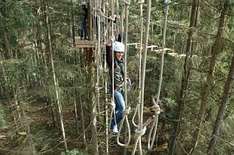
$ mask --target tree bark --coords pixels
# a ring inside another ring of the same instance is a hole
[[[220,101],[220,105],[216,119],[213,130],[210,142],[209,141],[208,151],[207,149],[208,155],[212,155],[214,154],[215,146],[216,145],[218,136],[220,135],[221,125],[223,121],[224,115],[227,107],[227,103],[229,96],[231,85],[233,81],[234,77],[234,52],[233,54],[232,61],[230,67],[229,73],[224,86],[223,93],[223,94]]]
[[[83,140],[85,147],[85,151],[87,148],[87,144],[86,135],[85,126],[85,122],[84,117],[85,119],[84,115],[83,104],[82,98],[81,100],[81,96],[79,93],[78,97],[79,95],[79,100],[81,113],[80,114],[82,126],[83,136]]]
[[[92,154],[97,155],[99,154],[98,144],[97,123],[97,102],[99,102],[99,65],[98,67],[99,61],[99,56],[98,54],[99,48],[96,48],[95,51],[95,64],[90,65],[91,80],[92,82],[91,89],[93,89],[92,94],[92,102],[91,109],[92,107],[91,119],[92,123],[91,128],[92,138],[91,142],[93,146],[91,147]],[[89,34],[90,40],[91,40],[95,39],[93,27],[94,24],[91,25],[93,17],[96,18],[95,16],[92,16],[91,12],[92,8],[91,4],[93,4],[94,3],[90,1],[89,5],[90,12],[89,10],[90,15],[89,17],[90,23],[88,31],[90,32]],[[90,51],[93,55],[93,49],[90,49]],[[96,5],[96,1],[94,1],[95,4],[93,5]]]
[[[215,66],[216,59],[218,54],[221,52],[222,52],[224,46],[223,37],[225,29],[225,27],[226,15],[228,10],[228,6],[227,4],[228,0],[226,0],[222,9],[220,18],[219,23],[218,31],[216,37],[216,39],[213,45],[211,50],[211,54],[208,72],[206,79],[203,86],[201,90],[200,108],[198,116],[199,116],[197,121],[196,122],[196,128],[194,132],[192,143],[192,147],[190,151],[190,154],[192,154],[197,145],[201,129],[202,123],[204,119],[205,113],[207,106],[209,93],[213,82],[213,74]]]
[[[77,102],[75,97],[74,99],[74,108],[75,120],[76,128],[76,132],[79,133],[79,126],[78,113]]]
[[[184,69],[182,77],[181,85],[178,97],[177,98],[178,110],[177,117],[178,121],[176,125],[175,126],[174,132],[172,136],[172,139],[170,147],[169,152],[170,155],[173,155],[175,150],[176,144],[176,139],[177,139],[181,129],[182,117],[184,112],[185,100],[187,94],[186,93],[187,88],[190,75],[191,68],[192,66],[191,61],[190,61],[193,54],[193,39],[194,29],[197,25],[198,14],[199,8],[199,0],[193,0],[192,4],[190,20],[190,24],[189,28],[187,41],[186,46],[186,54],[184,62]]]
[[[70,22],[71,26],[71,35],[72,39],[73,47],[75,47],[75,42],[76,44],[75,37],[75,26],[74,11],[74,7],[73,0],[71,0],[71,24]]]
[[[98,96],[96,91],[95,90],[95,86],[96,86],[95,82],[94,78],[95,80],[95,70],[94,66],[91,66],[91,75],[92,73],[91,81],[93,81],[92,83],[92,87],[94,90],[92,92],[92,104],[91,109],[92,107],[91,119],[92,123],[91,127],[92,139],[91,144],[92,142],[92,149],[91,147],[92,154],[97,155],[99,154],[98,149],[98,145],[97,128],[97,109],[96,105],[97,106],[96,102],[97,96]]]

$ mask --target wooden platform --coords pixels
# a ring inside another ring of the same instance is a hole
[[[96,42],[95,41],[85,40],[76,40],[75,47],[78,48],[95,48],[95,44]]]

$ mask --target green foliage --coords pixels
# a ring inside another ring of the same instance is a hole
[[[22,33],[27,31],[32,25],[34,18],[32,12],[32,8],[23,1],[13,0],[9,0],[5,1],[1,1],[0,4],[1,11],[0,12],[1,13],[0,20],[0,33],[3,34],[6,32],[7,32],[8,39],[10,44],[11,48],[16,48],[18,44],[18,36],[23,35],[21,34],[25,35]],[[0,42],[4,43],[4,37],[0,37]],[[0,44],[0,48],[1,46],[3,44]]]
[[[4,105],[3,107],[1,103],[0,105],[0,129],[3,128],[5,128],[7,125],[5,118],[5,113],[4,108],[5,110]]]

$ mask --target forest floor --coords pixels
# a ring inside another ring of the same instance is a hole
[[[50,155],[56,155],[60,154],[64,151],[63,140],[59,128],[59,124],[57,123],[56,127],[51,118],[51,112],[49,107],[43,102],[36,101],[27,105],[24,111],[27,123],[30,127],[30,131],[32,139],[31,140],[33,143],[33,149],[35,149],[37,153],[41,154]],[[30,136],[26,125],[20,125],[24,121],[18,122],[14,121],[13,112],[10,113],[12,103],[7,102],[1,102],[4,112],[3,116],[5,121],[6,122],[4,126],[0,127],[0,155],[31,155],[32,150],[32,146],[30,146]],[[79,147],[79,151],[86,152],[85,150],[88,149],[84,146],[83,139],[83,133],[81,123],[81,121],[76,122],[74,111],[74,106],[70,105],[63,109],[63,114],[65,122],[66,137],[69,149],[69,151]],[[115,155],[119,155],[124,153],[124,149],[116,144],[116,136],[112,135],[110,139],[110,154]],[[105,148],[105,128],[102,133],[101,131],[99,137],[103,139],[103,143],[100,144],[102,154],[104,154]],[[169,144],[165,143],[158,146],[156,152],[161,152],[163,155]],[[86,137],[87,141],[91,139],[88,129],[86,132]],[[130,154],[133,147],[131,144],[127,149],[128,154]],[[147,136],[142,141],[144,146],[147,146]],[[88,125],[88,119],[85,125]]]

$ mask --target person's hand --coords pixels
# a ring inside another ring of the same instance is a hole
[[[108,40],[106,45],[108,46],[112,46],[112,44],[115,40],[115,38],[113,36],[112,38]]]

